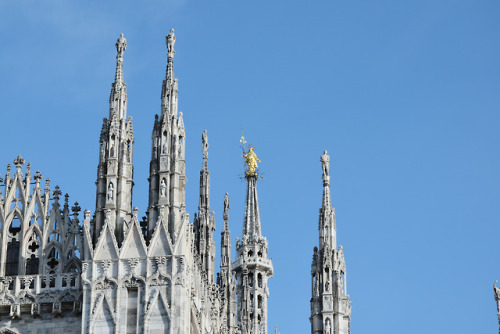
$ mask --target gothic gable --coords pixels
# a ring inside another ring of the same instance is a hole
[[[109,228],[107,222],[104,226],[103,230],[96,247],[94,253],[94,260],[109,260],[118,258],[119,253],[115,236]]]

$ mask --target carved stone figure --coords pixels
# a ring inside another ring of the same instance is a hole
[[[175,54],[175,52],[174,48],[176,37],[175,39],[174,29],[171,29],[169,34],[166,36],[166,40],[168,52],[170,54]]]
[[[229,201],[228,193],[226,191],[224,199],[224,211],[223,216],[226,221],[228,218],[228,212],[230,208]]]
[[[160,195],[161,197],[165,197],[166,195],[166,185],[165,180],[163,177],[160,184]]]
[[[326,321],[325,328],[325,334],[331,334],[331,329],[330,320],[329,317]]]
[[[112,201],[114,197],[114,189],[113,184],[111,181],[108,186],[108,190],[107,195],[109,201]]]
[[[329,164],[330,158],[325,149],[323,156],[322,154],[320,161],[321,160],[323,172],[323,179],[324,179],[329,176]]]
[[[202,144],[203,158],[204,160],[208,159],[208,150],[209,144],[208,146],[207,130],[204,130],[203,134],[202,135]]]
[[[126,40],[123,33],[122,32],[116,44],[117,54],[117,58],[122,58],[124,51],[126,50],[127,44]]]
[[[495,300],[497,304],[497,311],[500,315],[500,288],[497,287],[496,284],[499,281],[495,281],[494,285],[493,283],[494,294]]]
[[[249,175],[256,175],[256,170],[258,166],[257,162],[262,162],[258,158],[252,146],[250,146],[248,152],[245,154],[243,156],[247,165],[247,170],[246,174]]]

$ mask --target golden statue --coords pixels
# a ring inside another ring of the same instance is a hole
[[[256,175],[256,170],[258,167],[257,162],[262,162],[258,158],[254,150],[253,146],[250,146],[248,152],[242,156],[245,158],[245,164],[246,162],[248,168],[247,169],[246,175]]]

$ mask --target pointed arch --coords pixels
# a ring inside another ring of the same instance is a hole
[[[32,206],[29,211],[31,218],[29,222],[29,226],[36,225],[40,226],[38,227],[43,228],[43,224],[45,216],[44,209],[43,211],[43,206],[39,197],[39,190],[37,189],[35,193],[31,202],[33,203]]]
[[[13,237],[19,236],[20,231],[21,233],[22,227],[22,215],[19,209],[20,208],[15,208],[11,213],[11,217],[12,217],[8,226],[9,226],[8,233]]]
[[[93,333],[98,334],[114,334],[115,330],[115,323],[113,314],[112,309],[109,304],[107,299],[104,295],[97,308],[93,327]]]
[[[158,289],[152,299],[152,306],[149,311],[148,317],[149,333],[159,334],[168,333],[170,332],[170,323],[171,325],[169,307],[167,303],[162,295]]]

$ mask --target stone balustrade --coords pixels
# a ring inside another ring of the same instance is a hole
[[[73,288],[76,289],[81,289],[81,278],[79,273],[67,273],[65,274],[32,275],[18,276],[10,276],[0,277],[0,291],[8,292],[15,295],[24,290],[36,295],[47,290],[65,290]]]

